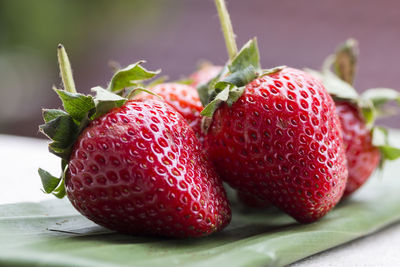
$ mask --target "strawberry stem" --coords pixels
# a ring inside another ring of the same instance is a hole
[[[234,34],[229,14],[226,7],[225,2],[224,0],[215,0],[215,4],[219,15],[219,18],[225,41],[227,50],[230,60],[232,60],[236,55],[238,51],[237,46],[235,40],[235,34]]]
[[[60,73],[63,82],[64,88],[66,91],[72,93],[76,93],[75,83],[74,82],[72,73],[72,69],[69,61],[68,56],[64,47],[62,44],[59,44],[57,48],[57,53],[59,65]]]

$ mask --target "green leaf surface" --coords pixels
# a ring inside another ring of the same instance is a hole
[[[59,184],[61,180],[61,179],[52,175],[48,172],[40,168],[38,170],[39,175],[41,178],[42,183],[44,191],[47,193],[51,193],[56,189]]]
[[[232,88],[229,92],[229,96],[226,102],[229,107],[230,107],[240,98],[243,93],[245,89],[245,86],[241,86],[243,87],[236,87]]]
[[[137,85],[141,81],[152,78],[156,75],[160,73],[160,70],[154,71],[149,71],[140,65],[145,61],[140,61],[130,65],[123,69],[117,71],[112,78],[110,83],[107,89],[113,92],[117,92],[125,88]]]
[[[399,158],[400,158],[400,145],[394,144],[393,139],[389,138],[389,134],[388,130],[383,127],[378,126],[374,126],[372,130],[372,141],[373,145],[379,148],[381,152],[382,156],[382,161],[387,160],[395,160]]]
[[[373,105],[366,105],[362,104],[358,107],[360,107],[362,115],[368,127],[372,127],[375,121],[377,116],[377,112]]]
[[[252,66],[254,70],[258,71],[261,69],[259,55],[259,51],[258,47],[257,40],[255,37],[247,42],[233,59],[230,65],[228,66],[231,73],[238,72],[242,71],[242,70],[247,68],[250,66]]]
[[[127,100],[127,99],[120,96],[104,89],[100,87],[95,87],[91,89],[91,90],[96,93],[95,100],[94,99],[96,106],[96,112],[93,117],[93,118],[97,118],[103,115],[111,110],[111,109],[122,106]]]
[[[59,117],[62,116],[68,115],[69,114],[64,111],[59,109],[43,109],[42,111],[42,115],[44,120],[46,123]]]
[[[44,124],[39,126],[39,129],[47,136],[51,139],[55,141],[58,141],[62,143],[68,143],[70,137],[65,133],[67,133],[71,131],[75,131],[76,127],[76,125],[71,117],[68,114],[66,115],[59,116],[52,120]]]
[[[239,87],[245,86],[256,78],[257,78],[257,70],[252,65],[248,65],[250,66],[245,67],[239,71],[234,72],[229,75],[223,79],[221,81],[226,82],[236,86]]]
[[[387,163],[384,179],[371,178],[365,186],[351,198],[345,200],[326,216],[316,223],[301,225],[285,214],[275,209],[256,211],[240,206],[234,198],[232,199],[233,211],[232,223],[221,232],[207,237],[196,239],[175,239],[148,237],[139,237],[117,234],[94,224],[76,212],[67,199],[33,203],[24,203],[0,205],[0,266],[104,266],[111,267],[134,266],[231,266],[282,266],[374,232],[384,227],[400,220],[400,180],[398,176],[400,169],[399,162]]]
[[[65,176],[61,181],[61,182],[53,192],[53,195],[60,199],[61,199],[66,195],[65,184]]]
[[[199,87],[197,89],[202,105],[205,106],[210,102],[210,97],[213,93],[214,95],[215,88],[214,88],[218,81],[227,74],[228,70],[228,66],[226,64],[220,72],[216,77],[212,79],[207,83],[199,85]]]
[[[59,96],[63,103],[64,108],[67,113],[74,119],[79,122],[86,117],[90,110],[94,109],[95,107],[95,103],[92,96],[88,95],[84,95],[79,93],[71,93],[64,90],[54,89]]]
[[[246,85],[252,81],[260,75],[262,71],[259,61],[259,52],[256,38],[253,38],[246,43],[232,60],[232,61],[228,63],[217,77],[209,82],[209,84],[200,86],[198,89],[201,101],[205,107],[201,113],[203,116],[212,117],[215,111],[222,102],[226,102],[230,106],[236,101],[237,101],[244,91]],[[226,73],[227,69],[230,72]]]
[[[39,126],[40,131],[50,138],[52,141],[49,145],[49,151],[58,156],[64,159],[68,159],[69,153],[74,141],[79,133],[79,127],[74,121],[72,117],[68,115],[61,115],[50,121],[44,124]]]
[[[208,105],[202,110],[201,115],[204,116],[208,117],[212,117],[215,111],[219,106],[221,103],[227,101],[229,96],[229,93],[231,85],[227,83],[222,82],[218,83],[221,84],[218,86],[222,86],[223,83],[224,85],[224,89],[222,89]]]
[[[390,160],[394,160],[400,158],[400,148],[394,147],[389,145],[385,145],[380,147],[381,152],[386,159]]]

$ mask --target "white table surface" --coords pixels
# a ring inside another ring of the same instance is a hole
[[[55,198],[50,195],[44,194],[41,190],[41,183],[37,171],[39,166],[49,171],[54,174],[58,174],[60,161],[59,159],[47,151],[46,141],[38,139],[5,135],[0,135],[0,204],[21,202],[28,201],[33,202]],[[356,240],[332,249],[310,257],[291,265],[296,267],[342,266],[353,266],[358,267],[371,266],[400,266],[400,222],[378,232],[370,236]]]

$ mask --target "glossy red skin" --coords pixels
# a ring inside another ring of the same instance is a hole
[[[348,102],[338,101],[336,104],[336,110],[342,125],[342,130],[343,140],[346,152],[348,171],[348,179],[344,195],[345,197],[350,195],[366,182],[371,175],[378,166],[380,159],[380,150],[372,144],[372,135],[370,130],[365,123],[356,106]]]
[[[220,66],[216,66],[211,64],[205,64],[205,65],[195,72],[189,77],[192,81],[191,85],[195,87],[204,83],[206,83],[217,76],[222,69],[224,67]]]
[[[347,172],[344,147],[340,131],[340,124],[333,101],[321,83],[303,71],[286,68],[277,73],[256,79],[247,85],[243,94],[230,108],[225,103],[215,112],[211,126],[206,137],[209,153],[221,178],[235,188],[245,193],[267,200],[302,223],[312,222],[322,217],[338,203],[344,191],[347,178]]]
[[[209,81],[217,76],[222,69],[224,67],[220,66],[217,66],[209,64],[207,64],[191,75],[190,77],[193,82],[192,85],[195,86],[209,82]],[[261,200],[251,195],[247,194],[237,191],[237,194],[239,202],[240,202],[246,206],[253,208],[267,208],[271,206],[269,202],[265,200]]]
[[[201,132],[201,122],[202,118],[200,114],[203,108],[203,107],[200,101],[198,93],[195,87],[188,85],[177,83],[163,83],[155,86],[150,90],[162,97],[165,101],[176,109],[185,119],[189,125],[194,131],[199,139],[203,140],[203,135]],[[142,94],[141,98],[155,99],[156,97],[152,95],[148,94]]]
[[[231,213],[224,189],[213,168],[200,149],[200,144],[195,135],[179,113],[163,101],[154,100],[136,101],[128,102],[120,108],[115,109],[90,123],[81,134],[76,142],[71,155],[66,180],[66,188],[68,197],[77,210],[96,223],[119,232],[138,235],[156,235],[176,237],[195,237],[207,235],[224,228],[230,221]]]
[[[252,195],[240,192],[241,191],[237,191],[237,196],[239,201],[243,204],[248,207],[259,209],[262,209],[271,207],[271,204],[266,200],[262,200],[257,198]]]

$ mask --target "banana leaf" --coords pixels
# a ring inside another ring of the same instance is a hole
[[[118,234],[98,226],[77,213],[67,200],[52,200],[36,203],[23,203],[0,205],[0,266],[29,266],[33,265],[48,266],[184,266],[282,266],[349,241],[372,233],[388,225],[400,220],[400,180],[398,176],[400,165],[398,161],[387,165],[382,177],[372,177],[368,183],[351,198],[343,201],[332,211],[320,221],[310,224],[301,225],[280,211],[273,209],[259,211],[246,208],[239,204],[236,199],[232,199],[233,209],[233,219],[231,225],[221,232],[207,237],[196,239],[176,239],[137,237]]]

